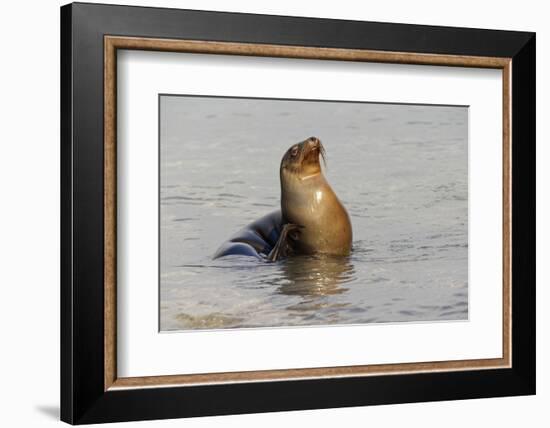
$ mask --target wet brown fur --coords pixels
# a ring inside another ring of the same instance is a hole
[[[352,240],[352,228],[349,215],[324,176],[319,160],[321,157],[326,166],[326,155],[324,147],[316,137],[311,137],[302,142],[294,145],[285,153],[281,162],[280,172],[281,184],[281,207],[284,223],[295,224],[302,227],[292,232],[290,236],[292,246],[295,253],[305,254],[347,255],[351,252]]]

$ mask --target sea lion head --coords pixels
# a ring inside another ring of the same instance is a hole
[[[325,150],[320,140],[315,137],[311,137],[290,147],[282,158],[280,169],[281,177],[296,178],[302,179],[316,175],[322,172],[319,157],[321,157],[325,163]]]

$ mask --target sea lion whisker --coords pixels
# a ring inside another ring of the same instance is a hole
[[[324,147],[320,142],[319,147],[319,152],[321,157],[323,161],[324,168],[327,169],[327,157],[326,152]]]

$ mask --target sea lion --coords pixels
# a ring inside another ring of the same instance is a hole
[[[330,186],[323,174],[319,157],[325,158],[325,150],[319,139],[311,137],[302,142],[294,145],[288,149],[282,159],[280,166],[281,198],[281,209],[265,216],[248,225],[223,244],[215,254],[214,258],[230,255],[246,255],[273,261],[295,254],[319,254],[335,256],[344,256],[350,254],[352,242],[352,227],[348,213]]]

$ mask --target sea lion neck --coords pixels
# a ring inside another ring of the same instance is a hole
[[[307,193],[314,190],[320,186],[324,186],[328,184],[321,170],[320,171],[309,174],[292,173],[281,171],[280,177],[281,181],[281,189],[282,195],[293,193]]]
[[[317,176],[322,175],[322,172],[318,172],[308,175],[303,175],[298,177],[298,180],[302,181],[307,180],[312,178],[316,178]]]

